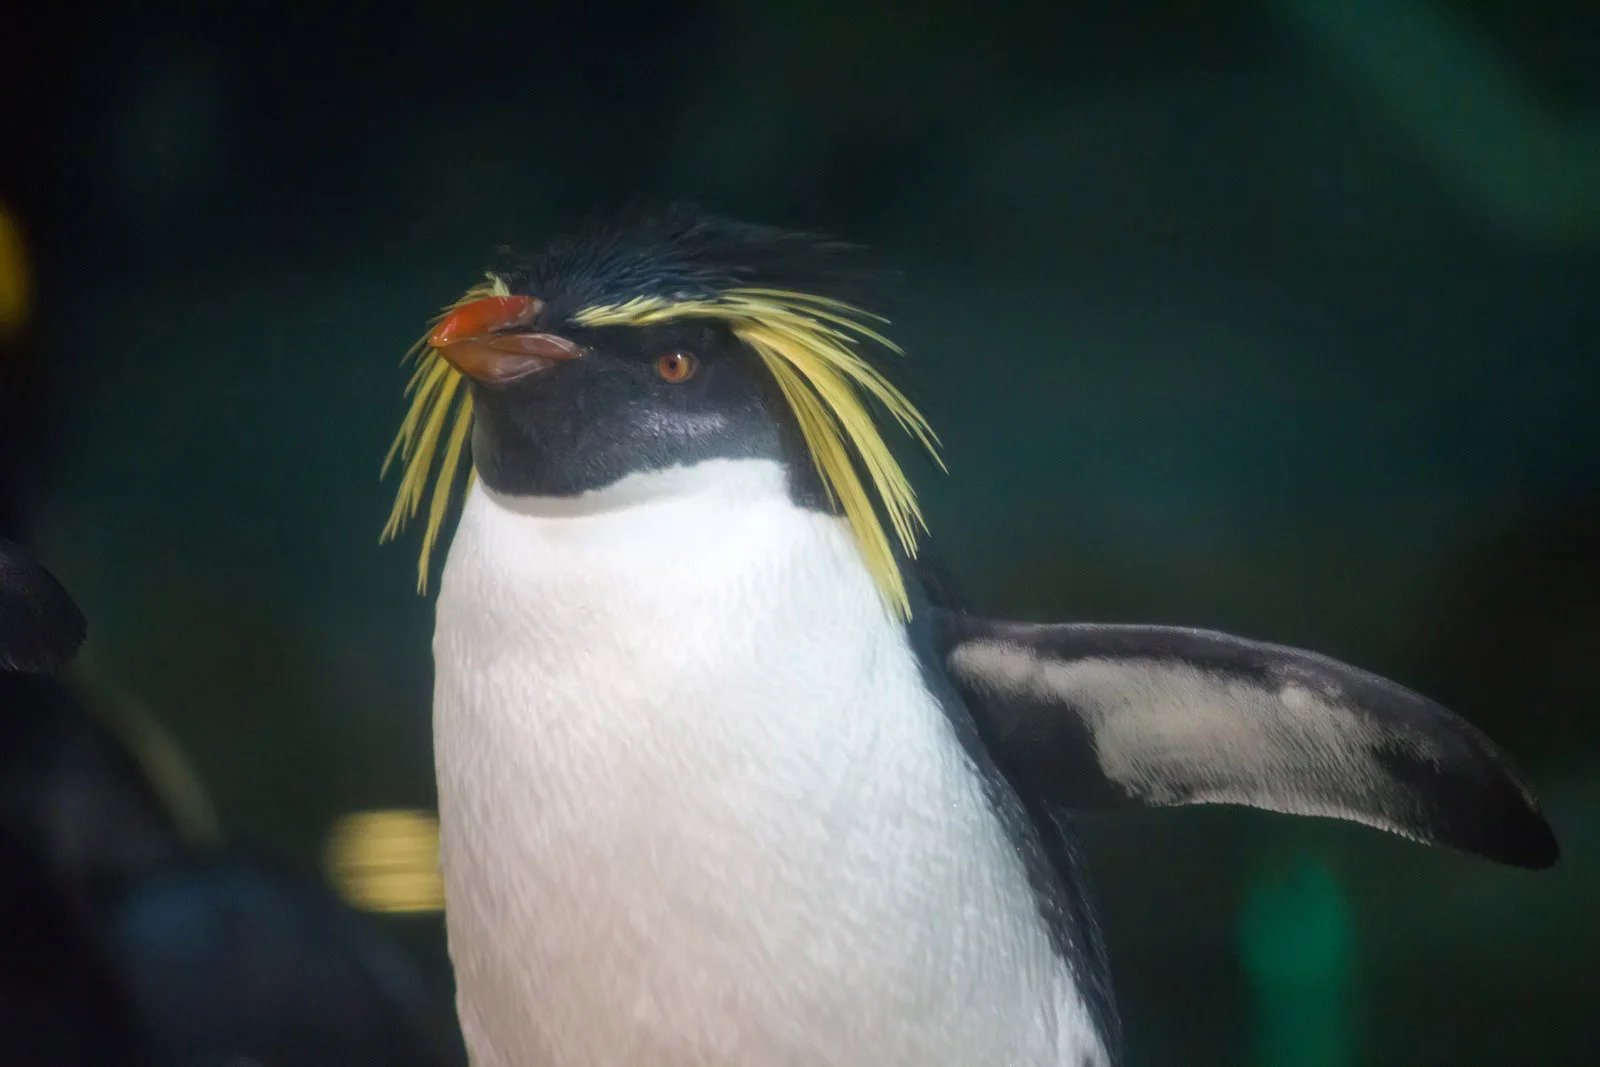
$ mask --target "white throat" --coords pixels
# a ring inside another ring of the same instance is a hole
[[[1066,969],[1052,953],[1018,857],[985,801],[981,782],[927,689],[902,627],[892,619],[843,522],[791,503],[784,470],[774,462],[721,460],[625,480],[606,490],[566,499],[507,499],[475,484],[450,550],[437,603],[435,726],[448,928],[462,1024],[475,1065],[829,1065],[871,1067],[1094,1064],[1104,1059]]]
[[[783,498],[788,477],[780,465],[770,461],[743,461],[718,459],[683,467],[627,475],[610,486],[567,497],[507,496],[484,487],[483,494],[506,512],[538,518],[563,518],[596,517],[656,505],[675,503],[703,513],[709,507],[737,507],[741,504]]]

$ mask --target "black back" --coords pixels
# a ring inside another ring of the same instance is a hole
[[[1081,839],[1069,808],[1049,803],[1036,791],[1024,790],[1025,781],[1004,757],[1004,747],[982,718],[974,715],[947,675],[933,611],[964,612],[966,598],[931,541],[923,539],[916,560],[901,562],[912,596],[913,616],[907,630],[929,690],[938,698],[959,741],[983,779],[986,795],[1026,870],[1041,918],[1048,928],[1054,950],[1069,966],[1113,1067],[1122,1060],[1122,1032],[1108,956],[1098,916],[1093,888],[1084,863]]]

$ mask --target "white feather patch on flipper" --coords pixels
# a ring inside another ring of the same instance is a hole
[[[1343,819],[1518,866],[1543,869],[1556,861],[1560,848],[1521,774],[1489,737],[1433,701],[1392,681],[1309,651],[1191,628],[1083,623],[1043,624],[1001,622],[935,610],[936,638],[952,680],[1024,793],[1079,811],[1135,805],[1240,804],[1282,813]]]
[[[1437,746],[1354,716],[1337,702],[1337,693],[1318,694],[1295,682],[1272,690],[1247,680],[1205,672],[1185,664],[1147,659],[1087,659],[1056,662],[999,642],[971,642],[952,653],[951,667],[967,677],[980,676],[996,693],[1029,701],[1061,701],[1066,698],[1089,726],[1099,763],[1106,776],[1151,804],[1206,803],[1246,804],[1291,814],[1345,817],[1348,812],[1299,786],[1331,775],[1354,790],[1383,790],[1387,776],[1374,758],[1385,747],[1414,747],[1420,759],[1442,759]],[[1386,819],[1361,819],[1389,830],[1406,831]]]

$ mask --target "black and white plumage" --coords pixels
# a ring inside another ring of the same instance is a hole
[[[528,1064],[1096,1065],[1117,1062],[1120,1036],[1107,967],[1070,823],[1075,807],[1222,802],[1349,819],[1534,868],[1554,862],[1557,846],[1528,789],[1487,739],[1439,707],[1386,681],[1312,654],[1192,630],[995,623],[966,614],[918,554],[915,501],[858,395],[867,391],[925,442],[913,408],[879,378],[862,316],[837,300],[836,245],[808,257],[808,238],[672,212],[591,235],[488,281],[450,308],[425,347],[415,405],[396,446],[409,463],[391,531],[418,508],[436,450],[445,454],[430,516],[430,544],[468,435],[474,472],[440,582],[435,639],[435,733],[447,923],[463,1031],[478,1067]]]
[[[969,705],[982,708],[1004,755],[1026,790],[1075,811],[1211,803],[1238,804],[1289,814],[1340,818],[1519,866],[1542,869],[1557,860],[1558,847],[1529,787],[1487,736],[1439,705],[1386,679],[1311,652],[1190,628],[1124,625],[1003,623],[940,611],[934,617],[944,664]]]

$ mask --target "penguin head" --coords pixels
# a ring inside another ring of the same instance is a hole
[[[895,553],[914,555],[921,519],[913,490],[883,435],[873,403],[938,459],[937,443],[924,417],[890,380],[884,356],[901,351],[879,331],[883,321],[842,297],[865,277],[846,261],[850,247],[824,237],[749,224],[678,208],[560,240],[541,255],[493,272],[445,310],[419,345],[411,406],[389,456],[403,458],[405,473],[385,537],[392,537],[418,512],[430,479],[433,487],[418,582],[425,589],[430,557],[463,457],[489,490],[511,497],[569,497],[606,489],[627,479],[720,459],[766,459],[784,466],[795,499],[844,516],[888,602],[904,615],[908,607]]]
[[[552,321],[541,301],[524,290],[511,296],[480,299],[449,316],[430,337],[440,355],[467,378],[472,402],[471,459],[485,486],[501,495],[560,497],[605,489],[632,475],[643,475],[718,458],[765,458],[787,463],[797,456],[787,447],[781,397],[726,324],[685,319],[653,325],[585,327],[572,322]]]

